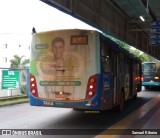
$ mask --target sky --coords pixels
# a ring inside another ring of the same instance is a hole
[[[0,0],[0,35],[8,33],[21,34],[31,34],[33,26],[34,27],[35,27],[37,32],[45,31],[49,30],[66,29],[68,28],[93,29],[92,27],[76,19],[71,16],[64,13],[38,0]]]

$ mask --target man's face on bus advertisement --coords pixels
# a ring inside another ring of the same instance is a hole
[[[64,49],[65,51],[64,47],[64,43],[62,42],[55,42],[52,46],[52,51],[54,55],[54,58],[58,59],[63,57]]]

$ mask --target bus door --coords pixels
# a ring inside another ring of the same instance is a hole
[[[133,93],[133,81],[134,77],[133,79],[133,73],[134,67],[135,65],[133,60],[131,60],[129,64],[130,65],[129,68],[129,77],[130,75],[129,79],[130,77],[129,84],[129,97],[132,97]]]
[[[131,74],[132,70],[131,72],[132,68],[131,70],[132,66],[130,65],[132,65],[130,60],[132,59],[128,59],[126,56],[125,58],[125,82],[124,87],[125,95],[125,99],[128,99],[130,97],[131,91],[131,84],[130,86],[131,82],[131,78],[132,80]]]
[[[118,68],[119,68],[118,61],[118,53],[114,51],[112,52],[113,58],[112,56],[113,62],[113,67],[112,65],[113,69],[113,91],[112,95],[113,93],[112,97],[113,105],[117,104],[118,100],[118,71],[119,73]]]

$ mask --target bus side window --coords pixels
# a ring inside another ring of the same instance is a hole
[[[136,62],[136,73],[139,74],[140,72],[140,66],[138,62]]]
[[[144,70],[144,65],[142,63],[141,68],[142,66],[142,73]]]
[[[119,56],[120,60],[120,73],[123,74],[124,74],[124,56],[121,52],[120,54],[120,58]]]
[[[111,54],[111,48],[108,44],[103,41],[101,41],[101,59],[103,70],[103,72],[110,72],[111,70],[111,62],[110,64],[111,57],[110,52]]]
[[[124,60],[124,73],[127,73],[125,74],[129,73],[129,65],[130,59],[128,59],[125,55]]]

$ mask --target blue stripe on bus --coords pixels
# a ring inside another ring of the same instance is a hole
[[[89,100],[88,101],[72,102],[56,101],[45,100],[39,99],[34,98],[36,97],[31,96],[30,99],[31,99],[30,104],[34,106],[51,106],[55,107],[70,108],[84,109],[88,109],[97,110],[99,109],[99,104],[98,104],[94,106],[89,106],[85,105],[87,104]],[[93,104],[98,102],[95,100],[99,98],[95,98],[97,97],[95,96],[91,103]]]
[[[40,105],[38,103],[38,98],[34,97],[31,93],[31,91],[29,96],[30,98],[30,105],[36,106]]]

